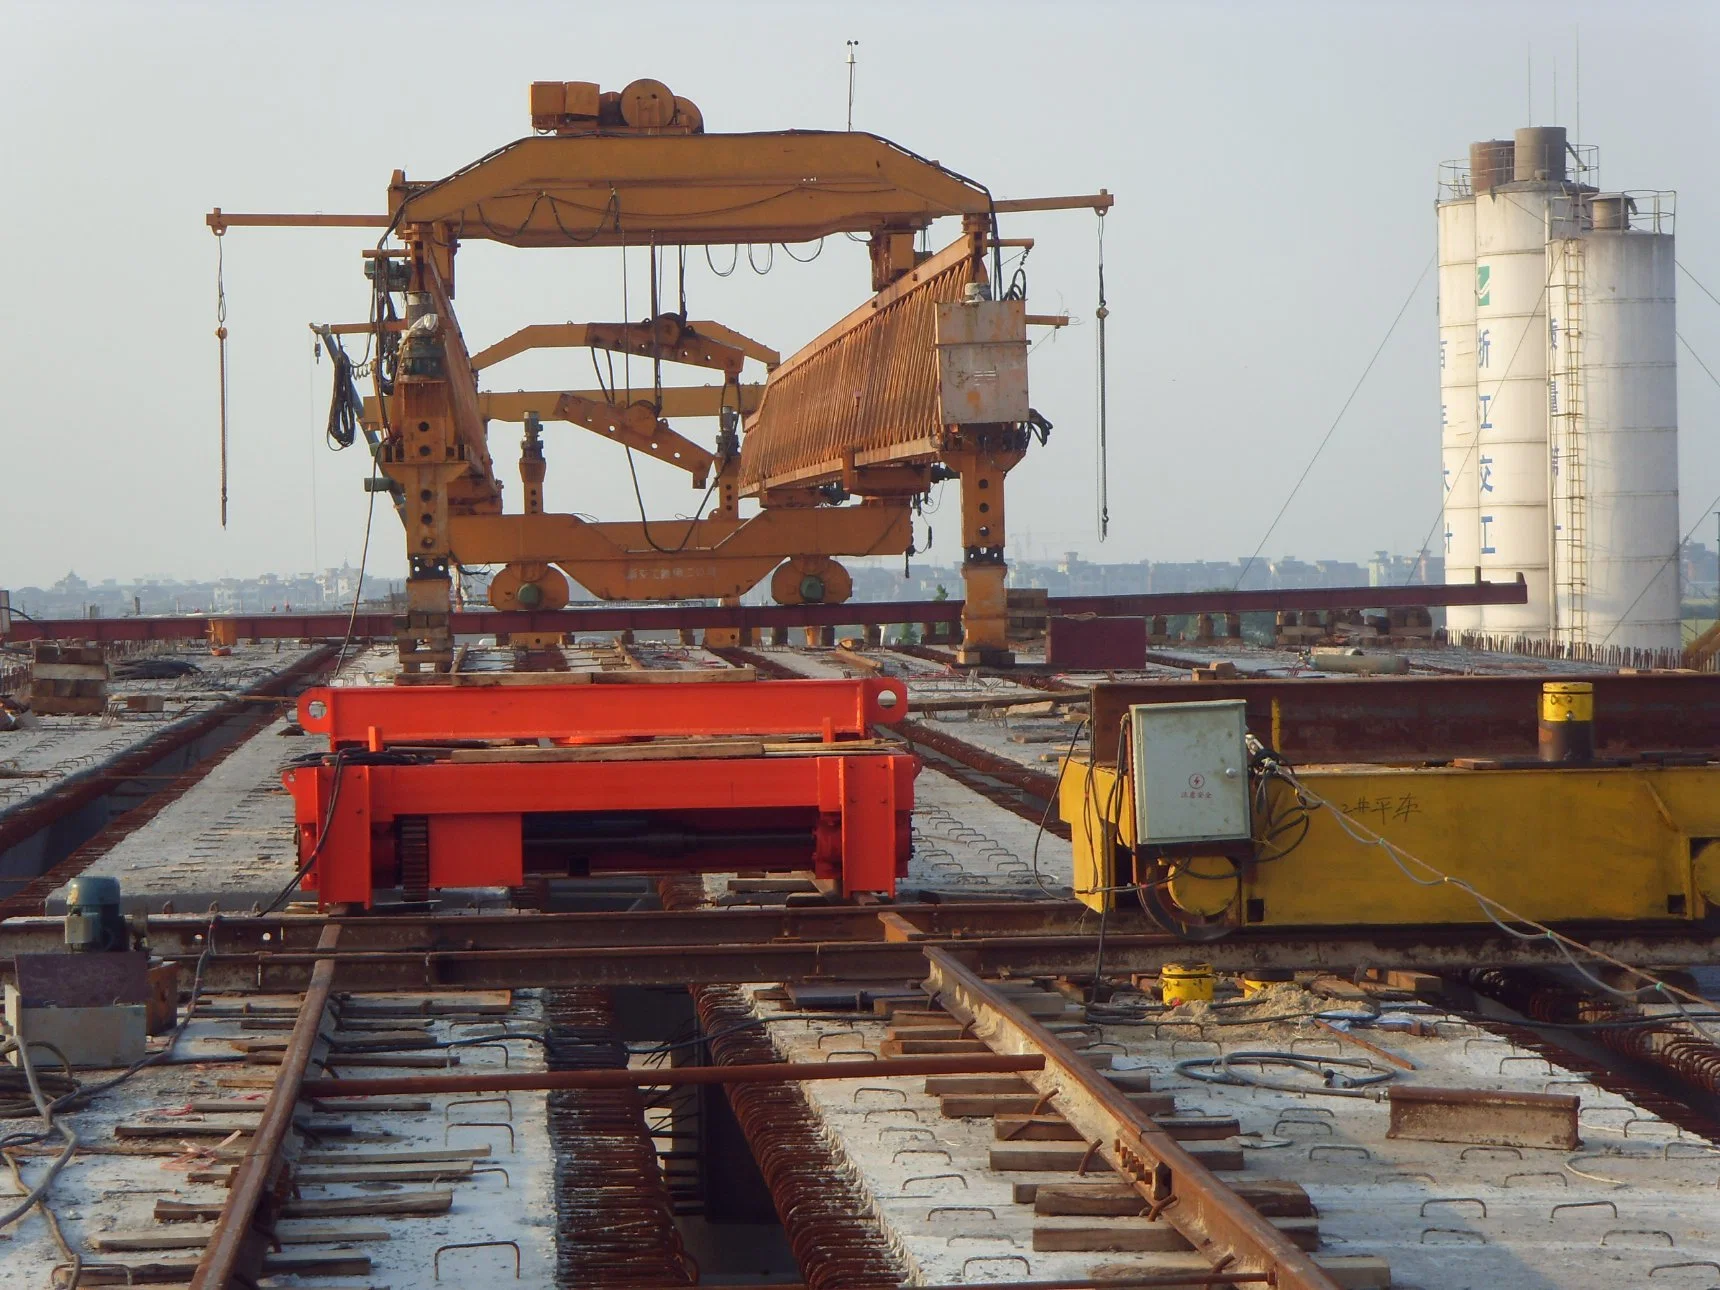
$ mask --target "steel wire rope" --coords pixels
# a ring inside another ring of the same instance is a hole
[[[1437,250],[1428,260],[1387,330],[1326,432],[1254,551],[1246,562],[1232,590],[1240,589],[1243,582],[1325,449],[1377,362],[1437,260]]]
[[[1096,348],[1097,471],[1099,540],[1104,543],[1108,535],[1109,518],[1108,503],[1108,391],[1106,329],[1109,315],[1105,283],[1104,251],[1105,209],[1097,210],[1097,263]],[[1055,335],[1057,329],[1053,328],[1050,335]]]
[[[219,468],[220,520],[222,529],[227,528],[228,506],[228,375],[227,350],[228,330],[226,326],[227,306],[224,284],[224,232],[217,232],[217,326],[219,386]]]
[[[824,248],[825,238],[821,236],[816,244],[816,248],[811,255],[803,258],[795,255],[787,242],[781,244],[786,255],[797,263],[808,264],[816,260],[821,255]]]

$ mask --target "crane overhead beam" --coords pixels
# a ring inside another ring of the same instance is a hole
[[[993,200],[984,188],[879,137],[859,132],[786,131],[745,134],[537,137],[516,140],[442,180],[424,183],[402,181],[390,190],[396,225],[440,225],[456,238],[493,240],[519,246],[621,246],[807,242],[840,232],[923,228],[939,216],[987,216]]]
[[[760,384],[737,385],[666,386],[652,393],[659,414],[665,418],[716,417],[727,406],[738,406],[743,413],[757,408],[764,387]],[[480,392],[478,398],[480,415],[491,420],[523,422],[530,413],[547,418],[562,399],[605,401],[615,392],[589,389],[562,391],[504,391]],[[366,397],[366,421],[376,418],[375,400]]]
[[[482,370],[532,349],[588,347],[723,371],[736,378],[749,356],[769,365],[781,361],[778,353],[717,324],[705,321],[684,321],[670,314],[649,322],[621,324],[597,323],[533,324],[520,329],[472,356],[473,370]]]

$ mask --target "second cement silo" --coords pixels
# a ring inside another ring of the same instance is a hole
[[[1442,474],[1448,581],[1525,579],[1528,604],[1451,612],[1451,629],[1544,639],[1581,648],[1603,645],[1667,648],[1679,644],[1676,376],[1670,195],[1600,193],[1591,150],[1574,176],[1568,162],[1577,155],[1560,127],[1536,127],[1472,146],[1467,185],[1448,168],[1439,203]],[[1474,268],[1468,295],[1458,283],[1471,228]]]

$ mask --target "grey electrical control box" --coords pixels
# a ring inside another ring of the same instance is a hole
[[[1245,703],[1239,699],[1200,702],[1140,704],[1130,707],[1130,748],[1137,845],[1159,845],[1248,840],[1251,834]]]

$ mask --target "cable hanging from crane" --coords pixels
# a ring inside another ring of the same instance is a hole
[[[1106,329],[1109,312],[1106,295],[1104,269],[1104,253],[1105,209],[1097,210],[1097,273],[1098,295],[1095,314],[1096,320],[1097,487],[1099,540],[1103,542],[1108,534],[1108,444],[1107,440],[1108,400]]]
[[[217,327],[219,378],[219,464],[220,522],[223,529],[227,528],[228,506],[228,412],[227,345],[228,331],[225,325],[227,312],[224,284],[224,240],[222,231],[217,230]]]

